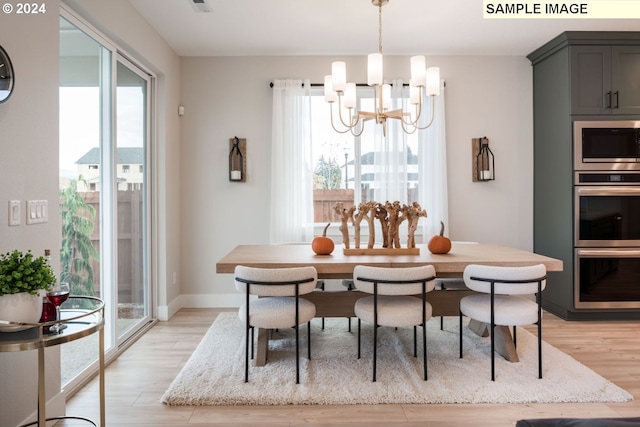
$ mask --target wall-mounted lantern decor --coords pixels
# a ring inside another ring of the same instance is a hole
[[[242,139],[235,137],[230,139],[229,166],[229,181],[242,182],[246,181],[246,139]]]
[[[495,180],[495,167],[494,156],[489,147],[489,140],[485,137],[480,138],[472,138],[472,182],[483,181],[488,181]]]

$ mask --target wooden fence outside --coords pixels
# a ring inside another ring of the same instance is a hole
[[[143,195],[141,190],[117,191],[117,241],[118,257],[117,262],[118,282],[117,286],[119,303],[144,303],[144,256],[143,251],[144,223]],[[87,205],[91,205],[95,210],[94,226],[90,241],[100,254],[100,192],[82,192],[81,195]],[[97,293],[100,288],[100,259],[92,261]]]
[[[337,203],[342,203],[347,208],[354,205],[354,189],[313,189],[314,213],[314,222],[317,223],[340,222],[340,218],[335,212],[334,208]]]
[[[354,205],[354,189],[313,189],[314,213],[314,223],[340,222],[341,218],[336,214],[334,208],[337,203],[343,203],[344,207],[348,208]],[[362,189],[361,200],[366,201],[374,199],[374,189]],[[417,200],[418,192],[418,188],[407,189],[407,196],[409,201]],[[378,202],[384,203],[387,200],[378,200]]]

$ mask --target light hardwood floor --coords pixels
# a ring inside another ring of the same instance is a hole
[[[545,313],[543,324],[543,339],[567,353],[634,395],[635,401],[625,403],[557,404],[398,405],[288,406],[170,407],[162,404],[160,398],[170,383],[184,365],[206,331],[221,310],[209,309],[182,309],[169,322],[160,322],[106,369],[106,408],[107,426],[151,427],[226,426],[242,427],[257,426],[280,427],[375,427],[390,426],[405,427],[514,426],[517,419],[555,417],[584,417],[588,418],[640,416],[640,322],[567,322]],[[94,380],[69,400],[67,408],[69,414],[87,416],[98,420],[98,383]],[[66,421],[65,426],[77,425]],[[535,326],[529,330],[535,334]]]

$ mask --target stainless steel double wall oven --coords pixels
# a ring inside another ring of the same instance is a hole
[[[574,126],[574,209],[575,215],[574,228],[574,298],[575,308],[640,308],[640,121],[575,121]]]

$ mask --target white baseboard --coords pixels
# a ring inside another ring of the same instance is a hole
[[[179,296],[173,300],[167,305],[158,306],[157,313],[157,319],[161,321],[167,321],[178,311],[183,308],[180,303],[181,296]]]
[[[158,320],[164,321],[168,320],[178,311],[183,308],[236,308],[243,304],[243,295],[236,293],[231,294],[183,294],[174,299],[168,306],[158,306]]]

